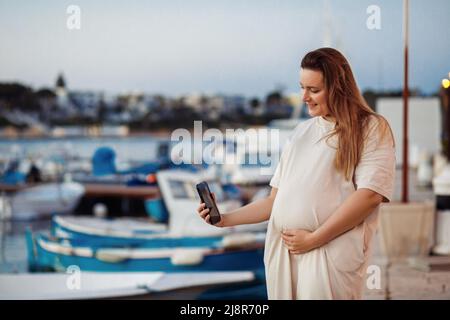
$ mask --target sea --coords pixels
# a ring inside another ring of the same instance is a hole
[[[8,157],[20,156],[31,157],[43,155],[59,154],[63,152],[69,155],[75,155],[82,158],[91,158],[97,148],[104,146],[110,146],[116,153],[117,157],[124,159],[139,161],[148,161],[154,158],[158,146],[160,142],[168,139],[147,135],[146,136],[126,137],[89,137],[57,138],[10,139],[0,139],[0,157]]]

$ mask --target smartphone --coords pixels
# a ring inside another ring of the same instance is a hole
[[[204,181],[196,185],[197,190],[201,200],[207,206],[205,207],[209,209],[210,221],[212,224],[216,224],[221,221],[221,216],[214,200],[212,196],[208,185],[207,182]]]

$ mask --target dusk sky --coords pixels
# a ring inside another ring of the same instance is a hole
[[[220,93],[263,96],[281,84],[287,93],[298,91],[298,76],[300,60],[308,51],[323,46],[325,35],[331,35],[331,44],[341,50],[349,60],[361,89],[400,89],[402,85],[403,62],[402,58],[402,0],[330,0],[328,8],[331,19],[327,19],[326,1],[260,1],[210,1],[204,0],[182,1],[145,1],[139,0],[117,1],[50,1],[0,1],[0,82],[18,81],[36,89],[46,86],[53,86],[58,72],[64,72],[69,89],[80,90],[98,90],[113,93],[135,90],[173,95],[196,92],[210,94]],[[449,26],[450,0],[410,0],[410,85],[428,94],[437,91],[441,81],[450,71],[450,45]],[[72,4],[81,7],[81,30],[70,30],[66,27],[67,7]],[[365,24],[369,15],[366,11],[371,4],[381,8],[381,30],[369,30]],[[328,20],[331,32],[325,32]]]

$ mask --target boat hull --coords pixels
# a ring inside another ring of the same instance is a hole
[[[30,271],[48,270],[59,271],[66,271],[69,266],[77,266],[83,271],[104,271],[113,272],[136,271],[148,272],[153,271],[165,272],[208,271],[236,271],[257,270],[263,268],[263,243],[232,249],[207,249],[199,259],[192,261],[188,258],[181,262],[177,262],[176,256],[184,248],[139,249],[135,251],[127,249],[132,254],[128,256],[119,254],[121,249],[82,247],[76,247],[56,241],[50,240],[44,236],[39,235],[35,238],[29,233],[27,243],[28,247]],[[169,254],[158,254],[165,249]],[[144,257],[149,254],[155,257]]]

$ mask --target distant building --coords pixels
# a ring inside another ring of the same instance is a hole
[[[66,83],[65,81],[62,73],[60,73],[57,78],[55,86],[56,88],[56,93],[61,95],[66,94]]]
[[[194,94],[190,94],[183,97],[184,99],[184,103],[188,106],[192,108],[194,110],[200,112],[202,111],[202,95],[197,93],[192,93]]]
[[[69,94],[69,99],[72,105],[74,105],[81,116],[91,118],[97,118],[99,109],[103,102],[103,95],[101,92],[87,91],[71,91]]]
[[[59,73],[55,84],[55,91],[57,99],[57,104],[60,110],[63,114],[57,116],[72,116],[76,115],[77,112],[76,112],[75,108],[70,101],[66,85],[66,82],[62,73]]]
[[[277,119],[282,118],[289,118],[291,115],[293,110],[293,106],[289,104],[289,102],[285,99],[280,91],[274,91],[267,95],[265,104],[266,110],[266,115],[267,120]]]

